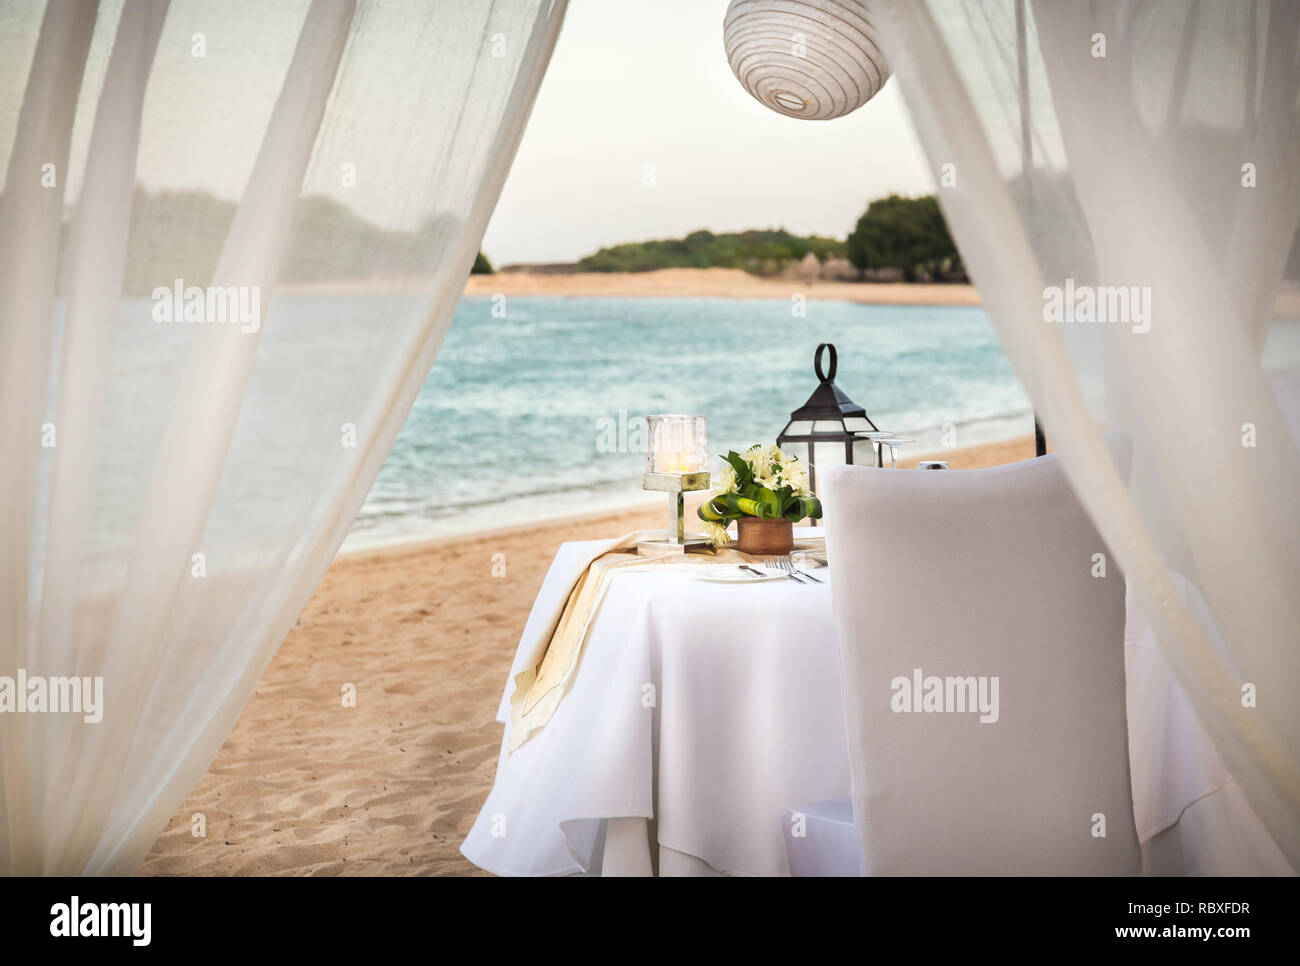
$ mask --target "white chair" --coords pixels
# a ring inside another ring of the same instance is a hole
[[[821,472],[834,611],[839,637],[852,776],[851,807],[860,869],[870,875],[909,874],[1137,874],[1141,866],[1131,797],[1126,726],[1124,651],[1125,588],[1122,576],[1064,477],[1055,455],[987,470],[939,472],[840,467]],[[817,834],[786,838],[792,871],[853,870],[844,858],[844,815],[823,803],[801,809]],[[915,702],[919,674],[922,710],[908,710]]]

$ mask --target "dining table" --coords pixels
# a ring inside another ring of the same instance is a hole
[[[869,588],[838,587],[834,567],[811,570],[814,579],[757,579],[723,583],[700,579],[703,567],[669,566],[615,574],[591,625],[575,673],[551,720],[512,752],[504,735],[495,782],[460,850],[473,864],[498,875],[788,875],[784,825],[792,808],[849,797],[851,778],[831,592],[869,593]],[[1151,873],[1182,871],[1221,874],[1286,870],[1285,860],[1248,806],[1206,734],[1130,593],[1125,641],[1129,737],[1135,820]],[[562,543],[538,594],[498,708],[497,720],[509,729],[511,693],[534,640],[570,591],[575,569],[598,542]],[[905,633],[906,619],[882,607],[880,633]],[[795,529],[796,542],[822,533],[811,527]],[[1181,590],[1195,605],[1195,590],[1182,581]]]
[[[699,579],[701,567],[667,568],[613,575],[566,694],[550,721],[511,754],[504,740],[495,783],[461,851],[479,867],[501,875],[788,874],[781,822],[787,807],[849,794],[849,773],[828,567],[811,571],[817,580],[755,579],[728,583]],[[522,639],[529,640],[568,586],[574,562],[590,552],[592,542],[563,543],[541,587]],[[514,676],[524,669],[517,654],[498,711],[498,721],[509,723]],[[796,540],[822,533],[812,527],[795,529]]]

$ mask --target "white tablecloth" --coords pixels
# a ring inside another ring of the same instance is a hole
[[[548,725],[506,760],[504,746],[495,784],[461,850],[473,863],[500,875],[551,875],[593,871],[616,874],[643,872],[650,855],[625,846],[648,826],[622,823],[618,861],[603,840],[602,818],[654,819],[666,866],[704,871],[691,857],[718,871],[735,874],[786,874],[781,818],[790,805],[848,795],[849,775],[828,574],[820,570],[825,585],[800,586],[789,580],[734,585],[703,582],[685,571],[614,576],[569,691]],[[562,581],[584,544],[563,545],[542,587],[529,624],[563,591]],[[509,684],[497,720],[508,721]]]
[[[788,874],[781,824],[785,809],[849,795],[850,781],[828,570],[819,570],[824,586],[800,586],[788,580],[734,585],[706,583],[683,571],[616,575],[593,626],[570,691],[549,724],[507,759],[503,742],[496,782],[461,850],[477,866],[501,875],[622,874]],[[1126,647],[1135,815],[1151,871],[1214,874],[1287,873],[1286,862],[1247,806],[1204,734],[1143,619],[1131,602]],[[563,545],[540,591],[524,639],[562,593],[575,559],[588,544]],[[512,669],[497,717],[509,721],[508,698],[517,666]],[[907,616],[882,613],[882,626],[905,627]]]

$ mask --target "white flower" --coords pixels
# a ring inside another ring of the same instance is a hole
[[[722,470],[718,475],[713,491],[713,496],[723,495],[728,493],[735,492],[737,484],[737,478],[734,468],[728,463],[724,462]]]
[[[811,494],[808,486],[808,476],[805,466],[795,457],[789,455],[783,465],[781,473],[785,484],[791,487],[795,496],[806,496]]]
[[[779,487],[779,467],[782,453],[775,445],[765,446],[761,444],[755,444],[744,452],[744,458],[749,465],[757,484],[772,489]]]
[[[774,445],[754,444],[745,451],[744,457],[753,472],[755,483],[773,491],[789,486],[794,496],[810,496],[807,471],[803,464],[796,456],[786,453]]]
[[[708,521],[701,521],[701,525],[704,532],[714,546],[717,547],[723,546],[730,542],[729,534],[725,525],[716,522]]]

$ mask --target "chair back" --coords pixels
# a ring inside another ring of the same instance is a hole
[[[986,470],[932,472],[843,466],[819,473],[844,686],[855,820],[866,874],[1121,874],[1141,871],[1129,776],[1124,665],[1125,586],[1123,577],[1066,479],[1055,455]]]

